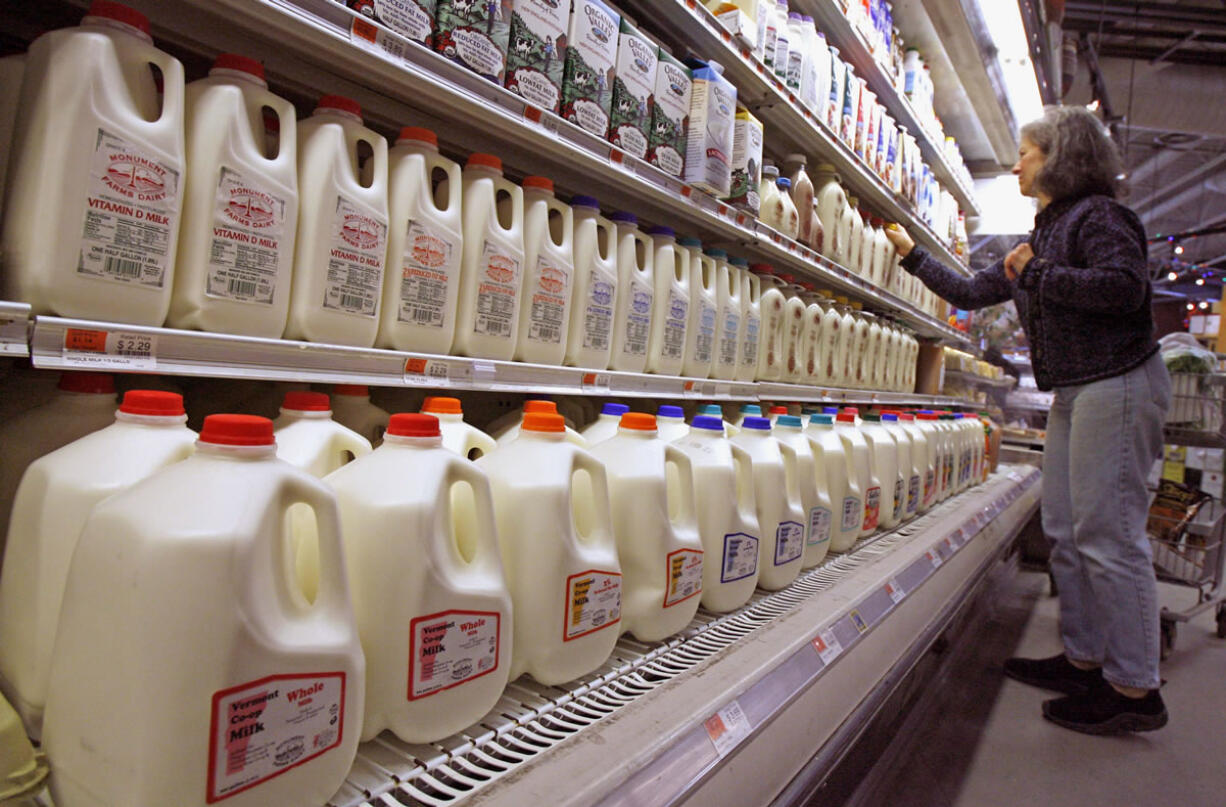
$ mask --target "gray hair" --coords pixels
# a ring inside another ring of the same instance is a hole
[[[1082,106],[1047,106],[1042,117],[1023,126],[1020,135],[1029,140],[1045,154],[1045,162],[1035,179],[1036,187],[1054,200],[1096,194],[1118,197],[1122,190],[1123,164],[1119,153],[1108,132],[1095,115]]]

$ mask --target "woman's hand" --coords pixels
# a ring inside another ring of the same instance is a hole
[[[1005,272],[1009,280],[1016,280],[1022,272],[1029,261],[1035,256],[1031,245],[1027,242],[1023,242],[1014,248],[1006,257],[1004,262]]]
[[[910,254],[915,245],[914,241],[902,227],[896,223],[887,223],[884,229],[886,236],[893,245],[898,253],[899,257],[905,257]]]

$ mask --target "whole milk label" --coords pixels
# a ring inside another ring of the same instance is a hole
[[[702,589],[702,576],[703,552],[699,550],[681,549],[668,554],[666,558],[666,576],[667,584],[663,606],[670,607],[701,593]]]
[[[850,496],[843,498],[842,531],[857,530],[863,525],[864,514],[860,498]]]
[[[674,289],[670,289],[667,309],[665,315],[661,353],[664,358],[673,359],[680,359],[684,356],[685,336],[689,302],[687,298]]]
[[[497,668],[500,648],[500,614],[496,612],[477,612],[454,610],[412,619],[410,625],[410,644],[407,698],[413,700],[429,696],[492,672]]]
[[[594,350],[606,350],[610,346],[613,315],[613,305],[616,285],[600,278],[603,277],[595,270],[591,270],[588,287],[588,300],[584,311],[583,332],[583,348]]]
[[[209,804],[220,801],[257,785],[305,763],[339,745],[343,736],[346,675],[343,671],[313,674],[270,676],[214,693],[212,700],[208,775],[206,799]]]
[[[373,213],[342,195],[338,195],[335,210],[332,245],[329,252],[324,289],[323,308],[369,317],[375,316],[382,284],[382,275],[385,259],[387,224],[386,218]]]
[[[651,321],[651,312],[653,293],[651,287],[636,280],[630,283],[630,298],[627,306],[625,339],[622,348],[624,353],[637,356],[646,354]]]
[[[621,574],[614,572],[591,570],[567,577],[563,640],[569,641],[618,623],[620,619],[621,591]]]
[[[877,527],[879,522],[880,510],[881,488],[875,486],[870,488],[866,491],[865,500],[864,517],[862,529],[873,529]]]
[[[815,507],[810,510],[809,517],[808,533],[806,542],[806,546],[817,546],[829,541],[831,533],[832,515],[829,509],[822,507]]]
[[[723,584],[752,576],[757,572],[758,558],[758,538],[744,533],[731,533],[724,536],[722,565],[720,579]]]
[[[397,320],[429,328],[443,328],[447,326],[448,291],[453,282],[460,246],[458,237],[441,229],[436,231],[421,221],[408,220],[401,268],[400,299],[397,311]]]
[[[214,207],[212,236],[205,292],[210,297],[271,306],[275,295],[278,269],[282,261],[287,201],[257,179],[245,176],[235,169],[223,165],[220,172]]]
[[[515,255],[488,238],[484,243],[479,266],[481,270],[477,285],[476,315],[474,319],[474,333],[509,339],[513,336],[515,315],[521,281],[522,257]]]
[[[548,344],[560,344],[565,324],[567,307],[570,301],[572,268],[553,260],[543,254],[538,257],[537,265],[531,279],[529,291],[531,303],[528,326],[528,340]]]
[[[180,205],[180,167],[165,161],[133,142],[100,128],[97,132],[90,170],[77,272],[90,277],[154,288],[164,288],[173,238],[177,231]]]
[[[784,565],[800,558],[803,553],[805,544],[805,526],[797,522],[791,521],[784,521],[779,523],[776,532],[774,566]]]

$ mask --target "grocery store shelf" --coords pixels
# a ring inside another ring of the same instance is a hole
[[[31,314],[31,306],[19,303],[0,302],[0,357],[24,357],[29,355],[29,326]]]
[[[935,407],[972,405],[953,397],[849,389],[814,387],[774,382],[757,382],[758,394],[762,400],[775,401],[793,401],[807,403],[883,405],[917,403]]]

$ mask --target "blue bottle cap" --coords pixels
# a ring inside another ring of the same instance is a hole
[[[700,239],[690,236],[686,236],[678,239],[678,244],[690,248],[702,248],[702,243]]]
[[[833,425],[833,416],[830,414],[815,414],[810,417],[810,423],[820,425]]]
[[[638,221],[637,216],[631,213],[623,211],[619,211],[610,215],[609,219],[615,223],[620,223],[636,225]]]
[[[777,186],[784,189],[791,189],[791,182],[789,178],[785,177],[780,177],[776,182]]]
[[[657,225],[647,228],[645,232],[649,235],[656,236],[671,237],[675,238],[675,232],[671,227]]]
[[[662,405],[658,408],[657,417],[684,418],[684,413],[681,407],[673,405]]]
[[[887,422],[898,422],[898,416],[893,414],[883,414],[882,417],[882,421]]]
[[[742,428],[746,429],[770,431],[771,427],[771,423],[768,418],[760,417],[746,417],[742,424]]]
[[[727,254],[725,250],[717,248],[707,248],[704,252],[707,256],[718,259],[727,259]]]
[[[823,407],[823,414],[834,416],[838,414],[838,407]]]
[[[802,421],[800,417],[791,415],[779,415],[776,421],[776,426],[781,427],[802,428]]]
[[[723,432],[723,422],[721,418],[699,415],[694,418],[691,424],[693,428],[714,431]]]
[[[602,405],[601,414],[604,415],[611,415],[619,417],[629,411],[628,405],[617,403],[606,403]]]
[[[732,265],[742,268],[748,269],[749,265],[748,261],[744,258],[740,257],[732,257],[728,259],[731,266]]]
[[[698,414],[709,415],[721,418],[722,420],[722,410],[720,406],[716,404],[708,404],[701,406]]]
[[[761,407],[756,404],[743,404],[740,408],[741,414],[749,416],[761,416],[762,412]]]
[[[570,203],[572,207],[578,207],[578,206],[594,208],[598,210],[600,205],[597,199],[593,197],[584,195],[577,195],[572,198]]]

